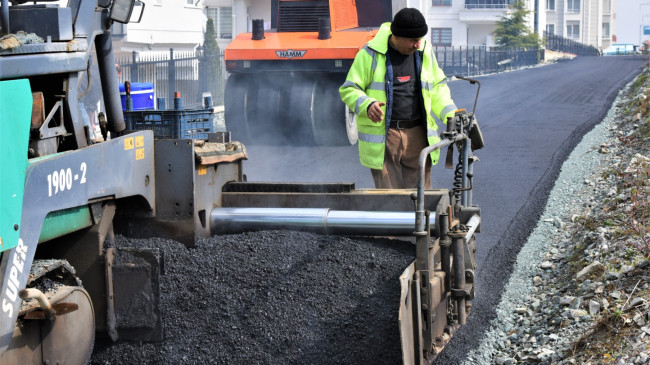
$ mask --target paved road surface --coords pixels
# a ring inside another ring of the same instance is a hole
[[[620,89],[642,70],[643,57],[584,57],[571,61],[540,67],[481,77],[481,89],[476,113],[486,142],[486,148],[475,153],[481,160],[475,165],[474,202],[482,208],[482,231],[478,237],[477,261],[479,265],[477,295],[469,324],[459,331],[453,340],[437,360],[441,364],[458,363],[463,357],[467,347],[475,343],[493,315],[491,308],[498,302],[499,296],[519,249],[535,225],[563,161],[585,133],[602,120]],[[369,171],[358,163],[357,147],[289,147],[247,146],[250,158],[243,167],[249,181],[355,182],[357,188],[373,187]],[[449,83],[457,106],[472,109],[476,87],[459,80]],[[453,170],[446,170],[441,162],[433,171],[433,187],[451,188]]]

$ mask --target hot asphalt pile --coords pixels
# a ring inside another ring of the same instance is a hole
[[[161,278],[161,308],[165,341],[158,343],[121,342],[113,343],[97,341],[91,364],[132,364],[136,363],[169,364],[393,364],[402,362],[397,318],[400,294],[399,275],[414,260],[414,246],[408,242],[386,239],[330,236],[288,231],[263,231],[231,235],[217,236],[199,241],[196,248],[189,249],[177,242],[158,238],[140,239],[116,238],[115,246],[160,247],[164,253],[164,274]]]
[[[469,355],[466,364],[650,364],[650,358],[650,143],[650,74],[648,69],[622,91],[604,121],[586,135],[564,164],[541,220],[520,253],[490,329],[485,335],[480,346]]]

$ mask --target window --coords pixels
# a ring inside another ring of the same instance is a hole
[[[451,46],[452,34],[452,28],[431,28],[431,40],[433,45],[442,46]]]
[[[609,39],[610,37],[610,23],[603,23],[602,26],[602,38],[605,39]]]
[[[567,0],[567,11],[570,12],[580,12],[580,0]]]
[[[567,24],[567,37],[572,38],[579,38],[579,24]]]
[[[547,0],[546,9],[549,10],[554,11],[555,9],[555,0]]]
[[[555,33],[555,25],[553,24],[547,24],[546,27],[546,33],[549,35],[554,35]]]
[[[215,8],[208,8],[207,13],[208,17],[212,18],[215,26],[215,35],[217,39],[233,39],[232,30],[232,7],[217,7]]]
[[[451,0],[433,0],[432,3],[433,6],[451,6]]]

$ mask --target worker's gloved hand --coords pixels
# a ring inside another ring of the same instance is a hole
[[[382,107],[386,105],[385,104],[384,102],[379,102],[375,101],[369,105],[367,112],[368,116],[372,121],[376,123],[381,122],[384,116],[384,111],[383,113]]]

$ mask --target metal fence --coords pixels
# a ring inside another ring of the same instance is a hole
[[[498,47],[477,46],[473,47],[446,47],[441,46],[433,48],[439,65],[447,75],[469,76],[493,73],[535,65],[541,62],[544,57],[544,49],[533,48],[527,49],[505,49]],[[600,51],[595,47],[583,44],[571,39],[556,35],[549,35],[544,32],[545,49],[574,54],[580,56],[600,56]]]
[[[225,72],[223,58],[223,51],[217,56],[219,60],[218,64],[221,69],[220,77],[216,79],[217,85],[208,85],[207,69],[208,58],[216,56],[205,54],[201,48],[194,52],[175,52],[172,48],[167,55],[140,55],[134,51],[131,56],[121,59],[116,59],[121,69],[120,84],[127,80],[131,82],[153,83],[156,98],[165,97],[167,107],[171,107],[175,91],[179,92],[183,100],[183,105],[188,108],[199,107],[203,104],[203,94],[212,90],[213,104],[218,105],[223,104],[223,90],[225,86]]]
[[[442,68],[446,75],[470,76],[493,73],[534,65],[540,63],[540,49],[497,49],[483,46],[469,47],[450,47],[435,47],[434,50],[438,64]]]
[[[225,68],[223,51],[218,55],[206,55],[200,46],[195,52],[174,52],[172,48],[167,55],[139,55],[134,51],[131,57],[116,60],[121,67],[120,83],[125,81],[154,83],[156,97],[163,97],[169,100],[166,105],[171,107],[174,93],[180,91],[185,108],[202,106],[204,92],[211,91],[214,105],[222,105],[227,74]],[[506,49],[485,46],[465,47],[437,46],[434,50],[439,65],[448,76],[471,76],[493,73],[535,65],[543,59],[543,49]],[[570,53],[580,56],[600,55],[599,49],[563,37],[545,34],[545,45],[547,49]],[[209,85],[208,68],[208,60],[218,57],[218,66],[220,70],[216,78],[216,85]]]
[[[600,55],[599,49],[593,46],[586,45],[571,39],[556,35],[544,32],[544,36],[546,49],[562,52],[574,54],[578,56],[596,56]]]

